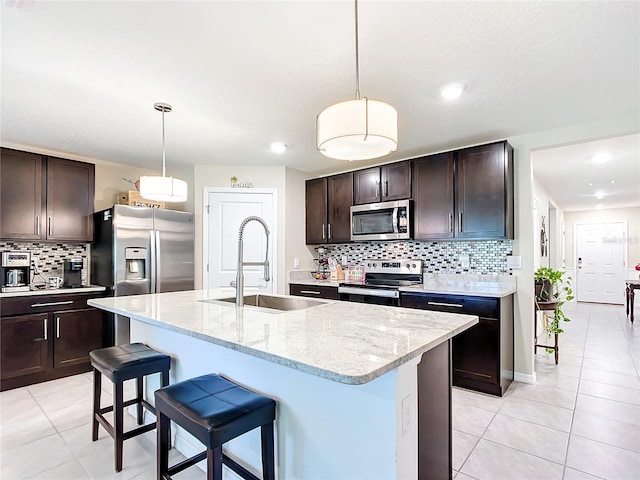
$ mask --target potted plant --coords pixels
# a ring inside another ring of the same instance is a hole
[[[574,300],[574,298],[571,286],[571,277],[565,277],[566,272],[559,270],[555,270],[549,267],[541,267],[534,272],[536,302],[538,309],[542,310],[553,311],[553,318],[550,317],[545,326],[546,331],[550,334],[559,334],[564,332],[559,325],[561,320],[567,322],[571,320],[563,313],[562,307],[565,302]]]

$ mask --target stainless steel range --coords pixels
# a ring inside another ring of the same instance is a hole
[[[399,306],[399,287],[417,285],[423,282],[422,270],[423,266],[422,260],[408,259],[395,259],[391,260],[381,259],[369,259],[364,261],[365,283],[343,283],[338,288],[340,299],[355,302]]]

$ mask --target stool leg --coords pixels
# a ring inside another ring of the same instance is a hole
[[[137,417],[137,421],[138,425],[143,425],[143,406],[142,402],[143,396],[143,388],[144,384],[143,377],[137,377],[136,380],[136,385]]]
[[[99,414],[101,403],[101,373],[96,369],[94,369],[94,379],[93,402],[92,427],[92,441],[96,441],[98,438],[98,434],[99,424],[97,420],[96,414]]]
[[[275,480],[274,450],[274,435],[273,422],[261,426],[261,437],[262,457],[263,479],[266,480]]]
[[[222,469],[223,463],[222,446],[213,449],[207,448],[207,480],[222,480]]]
[[[168,473],[170,442],[170,433],[169,429],[170,425],[170,419],[157,410],[156,430],[157,428],[157,476],[158,480],[163,480],[164,475]]]
[[[115,454],[115,469],[117,473],[122,470],[123,443],[124,439],[123,428],[123,414],[124,408],[123,403],[123,382],[119,381],[114,384],[114,405],[113,414],[114,418],[115,442],[114,448]]]

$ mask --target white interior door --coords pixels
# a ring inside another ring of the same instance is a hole
[[[624,304],[625,278],[625,268],[624,261],[625,255],[626,225],[621,222],[602,224],[577,224],[575,230],[576,247],[577,301],[617,304]]]
[[[231,281],[236,279],[238,256],[239,227],[242,221],[249,216],[260,216],[267,224],[270,230],[268,251],[270,266],[270,281],[265,281],[263,266],[244,266],[244,293],[274,293],[276,283],[277,219],[277,195],[275,189],[206,188],[204,198],[206,203],[204,211],[206,215],[203,243],[203,257],[207,263],[204,267],[204,275],[203,284],[204,288],[228,287]],[[258,221],[251,221],[245,225],[243,237],[243,256],[245,262],[264,262],[267,249],[266,235],[263,227]]]

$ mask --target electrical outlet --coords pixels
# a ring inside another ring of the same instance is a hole
[[[459,256],[459,261],[462,269],[468,269],[470,266],[470,256],[467,254],[463,254]]]
[[[294,269],[299,269],[300,267],[300,259],[298,258],[294,258]]]
[[[407,395],[402,401],[402,436],[405,436],[412,429],[414,420],[413,404],[411,395]]]

